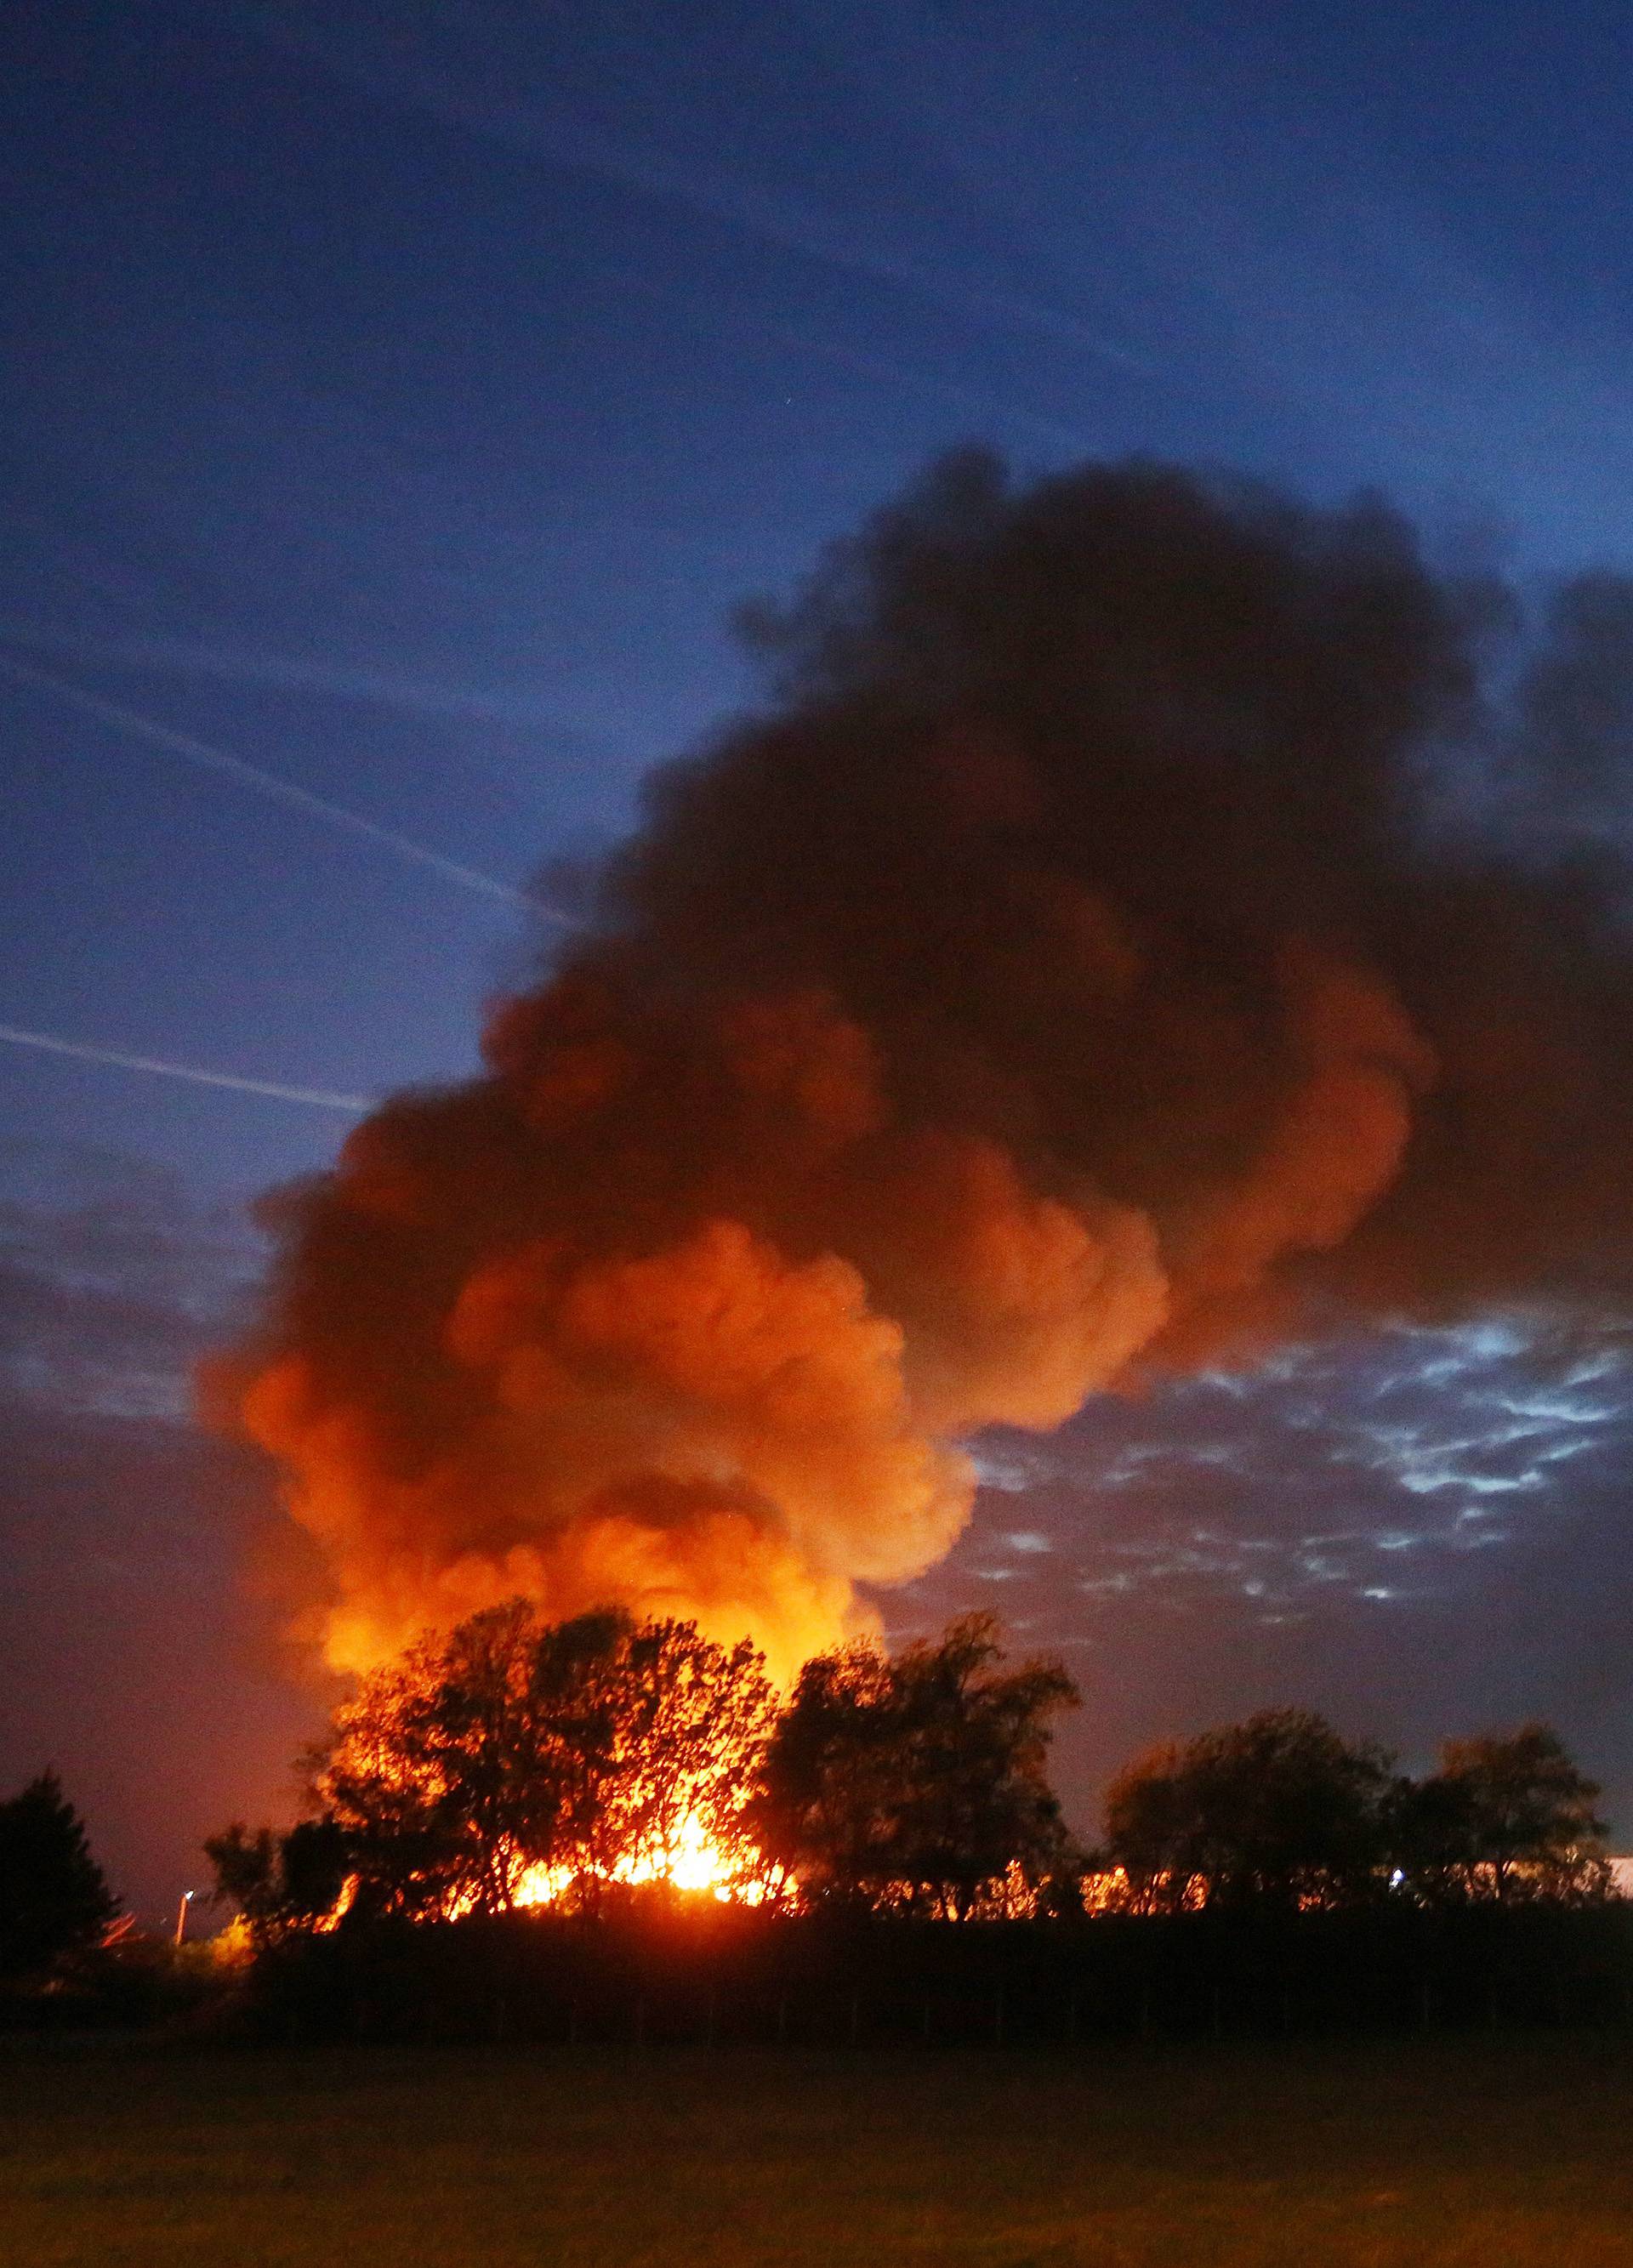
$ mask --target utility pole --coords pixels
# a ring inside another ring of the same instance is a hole
[[[183,1943],[189,1905],[196,1894],[193,1890],[189,1889],[182,1894],[179,1905],[174,1942],[178,1948]]]

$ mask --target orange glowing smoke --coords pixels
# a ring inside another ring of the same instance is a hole
[[[760,628],[775,677],[769,705],[657,782],[645,829],[607,868],[586,934],[490,1021],[482,1079],[389,1102],[352,1135],[333,1171],[269,1206],[281,1255],[267,1314],[231,1380],[245,1425],[277,1461],[323,1572],[311,1624],[332,1665],[356,1670],[515,1593],[558,1618],[605,1602],[760,1643],[777,1674],[868,1621],[867,1592],[919,1574],[950,1548],[972,1501],[964,1440],[986,1425],[1049,1428],[1143,1365],[1193,1361],[1283,1328],[1308,1291],[1400,1312],[1557,1288],[1589,1256],[1603,1285],[1633,1248],[1633,987],[1582,874],[1518,876],[1472,840],[1431,849],[1418,818],[1426,747],[1444,754],[1474,710],[1476,641],[1467,594],[1424,571],[1408,530],[1375,503],[1331,513],[1157,468],[1089,468],[1015,494],[989,461],[946,466],[827,563],[788,615]]]

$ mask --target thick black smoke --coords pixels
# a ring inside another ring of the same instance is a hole
[[[281,1204],[284,1261],[242,1403],[332,1565],[331,1657],[355,1665],[470,1606],[520,1589],[565,1612],[605,1598],[696,1613],[724,1636],[750,1630],[785,1663],[846,1624],[855,1582],[900,1580],[945,1551],[967,1513],[972,1479],[958,1441],[991,1421],[1046,1428],[1146,1365],[1189,1362],[1275,1331],[1312,1293],[1388,1311],[1443,1312],[1489,1299],[1621,1298],[1632,1248],[1633,995],[1603,817],[1633,705],[1619,624],[1633,618],[1624,587],[1600,577],[1566,591],[1504,725],[1481,682],[1503,595],[1430,573],[1407,525],[1376,501],[1334,512],[1157,466],[1092,467],[1016,492],[989,458],[950,460],[824,562],[792,609],[753,622],[775,688],[765,707],[656,779],[643,828],[602,877],[594,926],[531,990],[496,1008],[481,1083],[391,1102],[356,1132],[334,1173]]]

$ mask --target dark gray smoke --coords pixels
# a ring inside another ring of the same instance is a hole
[[[961,1440],[989,1422],[1047,1428],[1146,1365],[1192,1362],[1276,1333],[1312,1294],[1379,1310],[1443,1313],[1489,1299],[1621,1298],[1629,1256],[1633,1004],[1607,817],[1633,742],[1629,588],[1602,577],[1569,588],[1504,725],[1480,681],[1502,594],[1430,573],[1406,523],[1376,501],[1334,512],[1159,466],[1091,467],[1016,491],[991,459],[949,460],[825,561],[792,608],[751,622],[773,686],[765,707],[656,779],[643,828],[602,877],[593,932],[491,1020],[483,1081],[389,1103],[356,1131],[334,1173],[278,1204],[284,1261],[241,1388],[247,1423],[289,1469],[292,1507],[329,1557],[330,1658],[366,1664],[416,1629],[519,1590],[564,1613],[604,1600],[694,1614],[724,1637],[751,1631],[784,1667],[848,1624],[855,1583],[901,1580],[949,1548],[972,1497]],[[1478,781],[1489,824],[1427,824]]]

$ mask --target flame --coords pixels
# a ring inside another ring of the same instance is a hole
[[[689,1895],[712,1896],[719,1902],[753,1906],[764,1904],[772,1891],[759,1852],[750,1850],[732,1853],[711,1837],[697,1814],[687,1813],[669,1836],[619,1853],[607,1867],[589,1869],[593,1878],[633,1888],[661,1883]],[[525,1868],[513,1893],[512,1904],[520,1909],[535,1909],[559,1904],[582,1878],[570,1867],[540,1862]]]
[[[787,1906],[797,1904],[797,1884],[780,1867],[771,1867],[751,1845],[730,1852],[711,1837],[700,1815],[688,1811],[668,1835],[630,1846],[605,1863],[578,1867],[538,1860],[521,1868],[510,1891],[511,1910],[537,1911],[564,1904],[588,1881],[638,1888],[661,1884],[687,1896],[747,1907],[761,1906],[775,1897]],[[445,1920],[460,1920],[476,1910],[475,1895],[462,1894],[449,1900],[442,1911]],[[334,1928],[351,1901],[356,1878],[350,1878],[336,1908],[320,1926]]]

